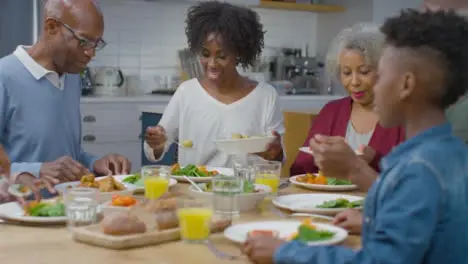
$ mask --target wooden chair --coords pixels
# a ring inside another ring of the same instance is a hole
[[[282,177],[289,177],[289,171],[292,164],[296,158],[299,148],[303,145],[313,121],[316,116],[318,112],[317,110],[309,110],[311,111],[297,112],[284,112],[283,115],[284,119],[285,133],[283,141],[287,160],[283,166],[282,173]]]

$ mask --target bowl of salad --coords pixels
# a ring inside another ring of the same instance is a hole
[[[179,181],[183,182],[187,182],[186,177],[193,181],[198,183],[201,182],[206,183],[211,181],[213,177],[221,174],[226,175],[233,175],[233,170],[229,168],[212,167],[201,165],[189,164],[185,165],[175,164],[172,166],[171,177]]]
[[[260,184],[254,184],[246,181],[244,182],[243,191],[239,196],[240,211],[243,212],[252,210],[257,208],[265,198],[271,191],[271,188],[268,186]],[[206,199],[204,200],[212,199],[211,182],[209,183],[197,184],[204,192],[199,191],[193,186],[189,186],[189,194],[196,199]]]

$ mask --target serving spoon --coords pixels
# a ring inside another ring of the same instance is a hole
[[[186,180],[199,191],[202,192],[204,192],[197,184],[188,177],[186,176],[184,176],[185,181]]]

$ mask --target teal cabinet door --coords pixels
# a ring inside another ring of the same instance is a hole
[[[144,142],[144,138],[143,137],[145,133],[147,127],[154,126],[158,124],[162,116],[162,114],[155,113],[143,112],[140,118],[141,118],[142,129],[141,134],[141,154],[142,166],[151,165],[171,165],[175,163],[177,159],[176,160],[177,154],[177,145],[173,144],[163,158],[163,159],[158,162],[153,162],[148,160],[145,155],[143,146]]]

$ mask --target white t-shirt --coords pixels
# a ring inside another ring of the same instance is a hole
[[[193,140],[194,149],[179,148],[178,156],[180,164],[192,164],[225,167],[229,165],[229,159],[227,154],[218,151],[213,140],[231,138],[233,134],[238,133],[249,136],[258,135],[271,135],[272,131],[277,131],[280,135],[284,134],[283,119],[279,104],[279,97],[274,87],[265,83],[261,83],[245,97],[231,104],[225,104],[212,97],[201,85],[197,79],[191,79],[181,84],[167,106],[159,123],[165,130],[169,143],[178,138],[181,142],[185,140]],[[161,159],[155,159],[153,151],[145,141],[145,154],[149,160],[156,161]]]

